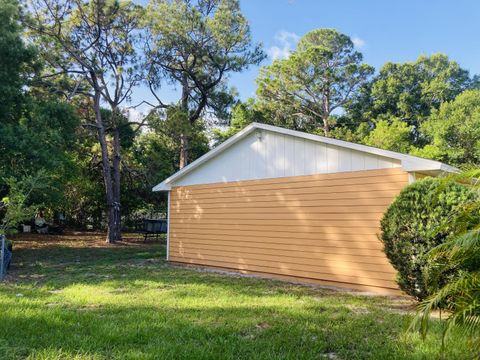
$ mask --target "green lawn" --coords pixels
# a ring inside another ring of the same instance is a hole
[[[0,286],[0,359],[322,359],[441,359],[438,320],[433,334],[424,342],[415,334],[405,334],[405,328],[410,318],[402,309],[407,305],[404,300],[362,296],[265,280],[230,276],[170,267],[163,261],[165,250],[162,245],[129,242],[125,245],[105,247],[99,239],[74,235],[48,241],[38,237],[30,241],[16,241],[15,264],[7,283]],[[447,346],[446,359],[466,359],[464,343],[454,338]]]

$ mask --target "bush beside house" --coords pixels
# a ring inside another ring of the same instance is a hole
[[[415,182],[403,190],[387,210],[381,222],[381,238],[384,244],[384,250],[391,263],[398,272],[397,281],[401,289],[410,295],[420,300],[424,299],[433,291],[426,284],[426,268],[428,263],[426,254],[435,247],[443,243],[449,235],[455,232],[454,225],[450,220],[456,214],[460,212],[478,196],[466,186],[450,181],[434,178],[426,178]],[[448,279],[449,273],[444,273],[442,277],[438,279],[436,286],[443,286]]]

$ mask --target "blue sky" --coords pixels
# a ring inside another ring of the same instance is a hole
[[[402,62],[415,60],[420,54],[444,53],[474,74],[480,74],[480,0],[429,0],[356,0],[240,0],[242,11],[249,21],[254,41],[263,43],[265,51],[270,55],[261,65],[268,65],[274,57],[279,57],[295,47],[295,40],[311,30],[318,28],[334,28],[350,36],[364,55],[364,61],[374,66],[378,70],[386,61]],[[243,100],[255,94],[255,80],[259,67],[252,67],[247,71],[230,76],[230,85],[236,87]],[[146,98],[151,99],[146,89],[139,88],[134,91],[134,103]],[[176,100],[175,91],[166,88],[161,95],[168,101]]]

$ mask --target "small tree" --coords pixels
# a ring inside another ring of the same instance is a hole
[[[449,219],[464,208],[468,202],[476,198],[475,194],[470,191],[467,187],[453,182],[444,183],[439,179],[427,178],[415,182],[403,190],[387,210],[381,222],[381,238],[384,244],[384,250],[389,260],[398,272],[397,281],[401,289],[412,296],[420,300],[431,294],[425,282],[427,260],[426,255],[431,249],[440,244],[455,230],[450,223]],[[438,280],[440,285],[445,283],[447,277],[443,277]]]

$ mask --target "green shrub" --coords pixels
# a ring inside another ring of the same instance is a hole
[[[427,278],[428,284],[437,284],[437,279],[448,273],[448,282],[443,286],[439,288],[419,305],[417,315],[411,323],[411,329],[420,329],[424,338],[429,330],[431,322],[431,313],[436,310],[446,312],[446,320],[442,344],[443,346],[447,337],[455,327],[467,338],[472,351],[471,358],[480,359],[480,224],[480,201],[476,200],[452,217],[449,222],[455,230],[454,234],[448,238],[446,242],[436,247],[428,253],[428,261],[432,265],[428,267]],[[471,184],[470,188],[477,193],[480,189],[480,169],[473,169],[462,174],[456,176],[459,180],[466,181]]]
[[[475,198],[476,194],[467,187],[452,181],[433,178],[425,178],[410,185],[403,190],[387,210],[381,222],[381,238],[384,244],[384,250],[389,260],[398,272],[397,281],[401,289],[410,295],[420,300],[426,298],[430,293],[425,281],[427,261],[426,254],[434,247],[443,243],[448,236],[454,232],[453,225],[449,220]],[[441,286],[446,282],[447,273],[439,280],[437,286]]]

